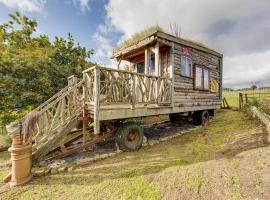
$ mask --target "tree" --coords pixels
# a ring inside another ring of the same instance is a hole
[[[252,84],[250,88],[253,90],[257,89],[257,85],[256,84]]]
[[[66,40],[57,36],[53,42],[50,41],[47,35],[35,35],[38,24],[36,20],[27,17],[17,12],[9,15],[10,19],[7,23],[0,24],[0,112],[0,123],[1,121],[1,115],[7,115],[15,111],[21,111],[27,108],[32,108],[44,101],[57,92],[67,84],[67,77],[73,74],[80,76],[82,71],[93,64],[88,61],[93,54],[93,48],[89,51],[82,47],[79,43],[75,45],[72,35],[69,32]]]

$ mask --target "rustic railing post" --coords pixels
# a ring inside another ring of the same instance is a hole
[[[82,102],[83,106],[82,104],[83,109],[82,113],[83,121],[83,143],[87,142],[86,141],[86,123],[85,119],[86,115],[86,110],[85,106],[86,108],[87,95],[88,91],[87,93],[88,90],[87,83],[86,73],[88,72],[83,72],[83,95]]]
[[[68,90],[71,90],[72,89],[74,85],[76,85],[78,81],[77,82],[77,77],[73,75],[67,78],[68,82]],[[73,100],[72,98],[74,104],[76,101],[77,92],[77,88],[75,88],[73,94]]]
[[[83,106],[84,106],[86,102],[88,97],[87,96],[87,89],[88,91],[87,84],[88,86],[87,82],[86,73],[88,72],[83,72]]]
[[[157,77],[156,84],[156,98],[155,96],[156,100],[156,103],[159,107],[161,97],[160,94],[160,88],[161,78],[159,77]]]
[[[97,65],[94,69],[94,134],[98,134],[100,133],[100,129],[99,112],[99,108],[100,92],[100,69]]]
[[[135,109],[136,97],[136,88],[135,75],[133,74],[131,74],[131,109]]]

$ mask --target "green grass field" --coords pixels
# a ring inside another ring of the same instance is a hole
[[[265,139],[267,135],[256,120],[251,119],[241,112],[228,110],[218,110],[212,124],[182,135],[169,141],[163,142],[154,146],[148,146],[143,148],[137,152],[129,152],[91,164],[78,168],[71,172],[67,172],[33,179],[30,184],[10,190],[3,184],[0,190],[1,199],[113,199],[207,199],[266,199],[269,188],[270,180],[264,177],[269,174],[270,160],[270,156],[268,148],[259,148],[265,145]],[[2,169],[0,173],[2,177],[7,173],[7,169]],[[3,162],[7,159],[6,155],[0,156],[1,162]]]
[[[268,177],[270,164],[270,149],[268,145],[268,135],[257,120],[249,118],[245,113],[231,110],[217,110],[216,114],[211,125],[207,127],[202,127],[173,139],[153,146],[147,146],[136,152],[125,152],[115,157],[96,162],[76,169],[72,171],[43,177],[35,178],[26,186],[10,189],[2,183],[0,189],[0,199],[96,199],[163,199],[219,199],[223,200],[268,199],[270,192],[270,181]],[[224,96],[231,107],[238,107],[239,92],[223,92]],[[4,177],[10,170],[3,165],[9,158],[9,152],[1,152],[0,157],[0,178]],[[145,119],[145,124],[150,124],[160,120],[167,120],[169,116],[159,116]]]
[[[270,91],[268,90],[248,90],[246,91],[224,91],[223,94],[223,98],[224,96],[227,100],[229,105],[234,108],[237,107],[238,109],[239,105],[239,92],[248,94],[249,97],[255,97],[259,99],[261,98],[265,98],[270,99]],[[259,93],[261,94],[259,95],[255,95]]]
[[[223,93],[223,98],[224,96],[227,100],[230,107],[239,107],[239,92],[234,91],[230,92],[232,91],[226,91],[224,92]]]

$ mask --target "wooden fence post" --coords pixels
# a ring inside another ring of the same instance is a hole
[[[243,94],[241,93],[239,93],[239,110],[242,110],[243,104]]]
[[[99,108],[100,92],[100,68],[96,66],[94,70],[94,134],[98,134],[100,133],[100,129],[99,112]]]
[[[247,105],[248,103],[248,96],[246,92],[245,94],[245,101]]]

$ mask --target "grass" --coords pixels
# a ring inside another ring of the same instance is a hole
[[[269,114],[270,114],[269,105],[263,106],[264,102],[263,101],[269,102],[269,94],[268,96],[264,96],[263,93],[269,93],[269,91],[267,90],[247,90],[245,91],[224,91],[223,93],[223,97],[225,97],[227,99],[229,106],[235,108],[239,108],[239,94],[240,92],[248,94],[251,94],[247,97],[249,97],[249,102],[253,105],[260,108],[263,111]],[[253,95],[257,93],[262,93],[262,95]]]
[[[125,40],[118,45],[118,46],[113,49],[113,52],[116,52],[121,49],[131,46],[144,39],[150,36],[158,31],[164,32],[164,31],[160,26],[156,25],[154,26],[152,26],[145,29],[144,30],[133,35],[132,36],[130,39]]]
[[[230,107],[239,107],[239,92],[237,91],[224,91],[223,94],[223,98],[224,96],[227,100]]]
[[[187,199],[205,199],[214,198],[219,199],[219,193],[221,189],[224,199],[237,199],[243,196],[246,192],[243,188],[247,182],[242,180],[243,173],[247,173],[243,168],[242,161],[234,157],[239,153],[247,151],[250,148],[246,146],[231,146],[233,136],[246,133],[246,137],[249,137],[249,132],[260,125],[257,121],[249,118],[243,113],[229,110],[219,110],[211,126],[200,128],[189,133],[184,134],[170,141],[163,142],[157,145],[150,147],[146,147],[137,152],[122,153],[116,157],[111,158],[91,164],[82,168],[78,168],[71,172],[47,176],[39,178],[34,178],[32,182],[26,186],[7,191],[2,194],[1,199],[174,199],[178,198]],[[254,185],[259,185],[262,187],[263,183],[257,181],[257,177],[261,176],[260,172],[256,171],[256,177],[248,170],[250,174],[250,182]],[[1,162],[8,158],[4,155],[0,157]],[[227,170],[237,170],[237,172],[232,173]],[[230,149],[237,149],[231,153]],[[254,159],[254,153],[251,158]],[[261,147],[258,143],[257,147]],[[225,174],[221,176],[218,174]]]
[[[169,34],[171,34],[165,31],[158,25],[153,25],[155,26],[151,26],[131,36],[131,38],[127,39],[122,42],[116,47],[113,50],[115,53],[120,50],[128,47],[133,45],[146,38],[152,35],[157,32],[163,32]],[[193,40],[186,38],[182,38],[185,40],[201,47],[211,50],[208,46],[201,42],[197,40]]]

